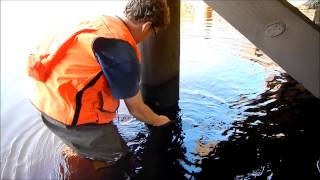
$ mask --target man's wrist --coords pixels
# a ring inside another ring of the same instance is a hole
[[[171,121],[165,116],[163,115],[158,115],[158,117],[156,121],[155,122],[154,124],[153,122],[153,126],[161,126]]]

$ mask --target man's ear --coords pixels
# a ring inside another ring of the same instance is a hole
[[[142,32],[146,32],[150,31],[152,23],[151,21],[148,21],[142,24]]]

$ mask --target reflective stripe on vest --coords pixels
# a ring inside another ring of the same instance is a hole
[[[33,104],[42,112],[54,119],[68,126],[73,126],[85,124],[103,124],[112,121],[115,117],[117,109],[119,105],[119,100],[113,98],[107,81],[102,72],[102,70],[93,52],[92,45],[95,39],[99,37],[122,40],[127,42],[135,49],[138,59],[140,60],[140,54],[136,43],[125,24],[119,18],[105,16],[95,21],[91,22],[82,23],[81,26],[62,41],[58,38],[52,39],[41,45],[36,52],[30,55],[29,60],[28,73],[35,81],[35,96],[31,98]]]

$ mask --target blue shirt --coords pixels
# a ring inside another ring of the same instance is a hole
[[[93,50],[96,57],[99,63],[111,89],[111,92],[114,98],[120,99],[124,99],[132,97],[136,95],[139,89],[140,75],[140,64],[134,49],[128,42],[116,39],[97,38],[93,44]]]

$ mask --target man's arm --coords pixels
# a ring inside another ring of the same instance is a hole
[[[108,84],[111,89],[112,96],[117,99],[124,99],[124,100],[129,111],[133,116],[142,121],[151,125],[158,126],[165,124],[170,121],[166,116],[160,116],[156,114],[143,102],[139,88],[140,76],[140,68],[139,61],[134,50],[131,45],[126,42],[114,39],[97,38],[93,44],[93,49],[96,57],[108,82]]]
[[[135,117],[141,121],[154,126],[160,126],[170,122],[170,121],[167,116],[162,115],[158,115],[151,110],[143,101],[140,90],[139,90],[137,94],[134,96],[130,98],[124,99],[126,105],[130,113]]]

